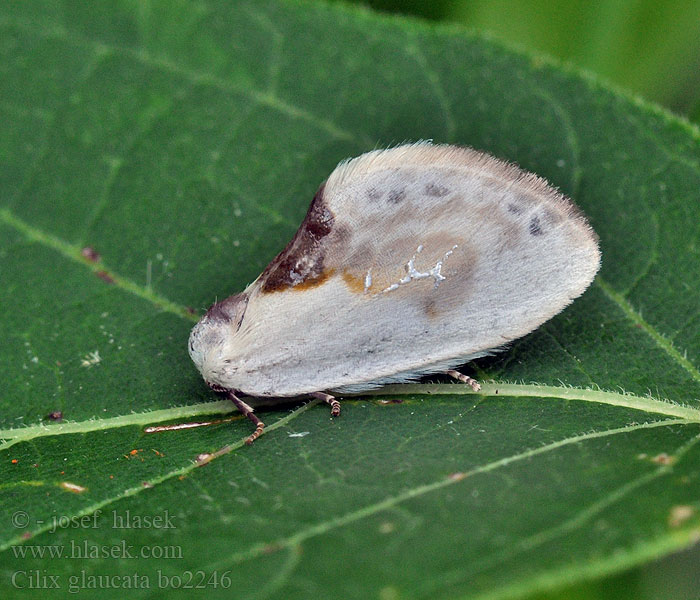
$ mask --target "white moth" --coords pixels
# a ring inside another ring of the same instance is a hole
[[[315,195],[305,219],[289,244],[244,291],[213,305],[192,330],[189,340],[189,354],[210,388],[226,394],[257,427],[246,442],[250,443],[262,433],[264,425],[237,393],[257,397],[315,396],[329,403],[335,417],[341,407],[331,393],[358,392],[393,382],[406,382],[431,373],[446,372],[479,389],[477,382],[453,370],[456,366],[485,355],[530,332],[562,310],[588,287],[599,268],[600,256],[596,235],[575,205],[541,178],[473,149],[424,142],[369,152],[339,164]]]

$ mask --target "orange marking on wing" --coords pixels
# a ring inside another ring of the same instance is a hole
[[[342,275],[342,277],[345,283],[352,292],[360,294],[364,293],[365,289],[365,284],[363,279],[359,277],[354,275],[347,270],[345,270]]]
[[[334,273],[336,269],[328,269],[316,277],[312,277],[308,278],[301,282],[289,288],[292,291],[302,291],[314,288],[319,286],[326,282]]]

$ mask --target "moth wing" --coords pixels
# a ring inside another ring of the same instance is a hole
[[[259,395],[294,395],[320,390],[358,388],[447,368],[501,346],[528,333],[560,311],[587,288],[598,270],[600,258],[596,235],[573,203],[538,177],[482,153],[467,148],[421,143],[368,153],[339,165],[319,190],[297,235],[246,291],[251,299],[238,337],[250,375],[242,391]]]

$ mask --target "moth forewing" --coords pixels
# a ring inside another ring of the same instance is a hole
[[[287,397],[318,392],[367,389],[387,382],[406,381],[430,372],[443,372],[527,334],[563,309],[588,287],[599,267],[600,257],[596,235],[573,203],[539,177],[473,149],[423,143],[370,152],[340,164],[319,189],[300,228],[290,243],[243,293],[213,307],[192,331],[189,350],[205,380],[216,388],[257,396]],[[227,323],[222,304],[231,314]]]

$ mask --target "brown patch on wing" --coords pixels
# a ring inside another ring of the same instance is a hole
[[[449,257],[445,261],[442,273],[446,280],[440,282],[438,288],[434,287],[420,298],[422,313],[431,320],[442,318],[457,311],[463,310],[464,305],[475,292],[475,285],[474,276],[476,272],[479,260],[479,252],[468,241],[463,241],[455,251],[453,255]]]
[[[334,216],[328,208],[324,200],[325,183],[320,186],[300,227],[293,238],[284,249],[266,268],[260,277],[261,291],[265,294],[290,289],[307,289],[321,284],[332,274],[332,270],[324,270],[324,238],[330,234],[333,229]]]
[[[302,282],[295,285],[291,288],[291,291],[301,291],[311,289],[317,287],[321,285],[329,279],[334,273],[336,269],[327,269],[327,270],[314,277],[310,277],[306,279]]]
[[[435,297],[432,296],[425,299],[422,305],[423,311],[430,320],[435,319],[440,313]]]
[[[349,260],[341,275],[349,291],[359,295],[364,294],[368,298],[384,297],[419,304],[427,317],[434,318],[452,310],[456,301],[460,302],[471,292],[473,276],[479,256],[469,241],[460,236],[443,231],[430,234],[400,238],[392,237],[385,240],[372,253],[359,255],[367,260]],[[445,279],[439,280],[432,276],[412,279],[399,283],[408,276],[408,261],[413,259],[416,272],[425,273],[436,267],[438,261],[442,264],[440,274]],[[367,271],[371,269],[370,285],[365,289]],[[357,241],[365,246],[364,240]],[[419,253],[418,246],[423,247]]]
[[[345,283],[352,292],[360,294],[365,292],[365,288],[364,281],[362,278],[352,274],[347,269],[343,272],[342,277]]]

